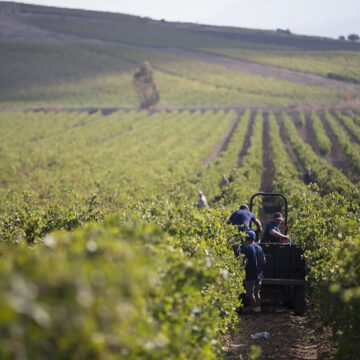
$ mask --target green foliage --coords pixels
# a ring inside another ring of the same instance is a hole
[[[49,206],[45,211],[41,211],[34,203],[31,193],[23,192],[23,197],[15,207],[9,210],[9,214],[1,217],[0,240],[1,244],[21,243],[24,242],[30,244],[36,243],[47,234],[55,230],[64,230],[68,231],[80,226],[91,221],[99,221],[103,218],[107,211],[98,204],[96,194],[81,203],[75,201],[67,208],[58,204]]]
[[[359,199],[360,193],[359,188],[349,181],[341,171],[331,166],[322,158],[317,155],[312,149],[310,145],[303,142],[294,124],[288,115],[284,112],[282,112],[282,120],[291,145],[299,160],[304,168],[310,168],[317,179],[319,188],[324,195],[335,191],[349,199]]]
[[[189,87],[192,82],[200,83],[205,87],[216,87],[217,92],[226,91],[230,94],[225,98],[220,100],[223,105],[231,101],[232,94],[237,93],[238,100],[235,100],[237,104],[263,103],[264,104],[287,104],[296,102],[300,103],[316,101],[321,101],[326,97],[328,103],[330,99],[336,99],[337,95],[334,91],[293,83],[272,77],[265,77],[252,73],[236,71],[223,65],[209,64],[196,60],[191,60],[172,55],[167,57],[167,61],[160,61],[160,56],[156,60],[159,65],[155,66],[157,70],[168,75],[169,79],[176,77],[189,80]]]
[[[90,114],[67,113],[29,113],[24,114],[20,113],[0,113],[1,139],[0,153],[2,157],[1,166],[1,181],[4,186],[0,191],[0,209],[8,211],[24,189],[31,191],[36,205],[43,206],[58,203],[66,208],[75,201],[77,195],[81,199],[86,199],[96,192],[98,200],[108,208],[113,210],[152,194],[165,193],[180,183],[190,178],[195,179],[203,161],[212,153],[226,131],[230,129],[234,120],[233,115],[227,116],[224,112],[172,113],[162,112],[149,116],[144,112],[116,112],[106,117],[99,113]],[[190,183],[184,196],[191,199],[197,190],[197,183]]]
[[[356,120],[349,116],[347,116],[339,111],[338,110],[335,112],[337,117],[348,131],[359,143],[360,141],[360,129],[359,125],[355,122]]]
[[[155,69],[156,86],[161,95],[160,106],[179,106],[270,105],[276,104],[281,105],[314,102],[320,103],[337,102],[341,95],[336,91],[296,84],[278,79],[232,70],[220,65],[213,65],[179,56],[156,52],[149,48],[133,47],[115,44],[83,44],[79,46],[69,45],[29,44],[20,44],[5,43],[0,59],[3,66],[12,70],[1,75],[1,107],[19,107],[48,105],[67,106],[87,106],[90,102],[92,106],[114,106],[135,107],[138,102],[132,84],[133,71],[144,61],[151,61]],[[13,57],[20,60],[14,62]],[[22,63],[27,63],[26,69]],[[99,67],[100,60],[103,66]]]
[[[318,146],[319,146],[320,152],[323,155],[329,155],[330,153],[332,144],[326,133],[326,131],[319,117],[316,113],[315,111],[312,111],[310,116],[313,130],[315,135]]]
[[[0,254],[0,358],[5,359],[23,358],[46,359],[159,359],[219,359],[222,355],[222,335],[237,324],[236,307],[241,306],[238,295],[244,292],[242,283],[244,275],[242,260],[233,257],[232,244],[240,240],[236,228],[224,225],[232,211],[260,189],[263,170],[263,112],[247,110],[239,115],[236,111],[154,112],[117,111],[106,117],[100,113],[53,112],[45,113],[1,112],[0,117]],[[1,106],[96,107],[138,107],[138,101],[133,85],[133,71],[146,60],[154,66],[153,79],[161,95],[160,107],[275,105],[306,103],[333,103],[352,95],[251,74],[152,49],[173,47],[218,53],[228,56],[322,75],[335,74],[344,79],[359,81],[359,53],[346,51],[303,51],[313,39],[292,38],[293,47],[267,32],[173,24],[129,16],[20,5],[29,24],[64,38],[78,38],[78,43],[13,43],[1,41],[0,63],[6,71],[0,75]],[[277,119],[270,110],[269,125],[275,176],[273,190],[285,192],[289,199],[290,236],[304,248],[312,300],[319,308],[324,324],[332,326],[339,359],[356,359],[358,352],[360,280],[359,188],[315,153],[300,137],[292,119],[285,112]],[[326,111],[324,117],[354,169],[359,170],[357,144],[349,140],[348,131],[358,140],[359,113],[335,113],[348,132]],[[304,186],[282,140],[284,134],[303,168],[310,167],[319,181],[316,185]],[[330,154],[330,145],[318,116],[312,114],[314,129],[322,154]],[[196,191],[202,188],[211,207],[201,210],[196,209]],[[219,181],[223,173],[233,178],[227,187],[221,187]],[[305,124],[305,115],[301,111],[295,122],[301,129]],[[261,349],[254,347],[249,356],[254,359],[260,356]],[[339,43],[339,50],[351,44]]]
[[[333,339],[337,345],[337,359],[356,359],[359,349],[359,344],[356,340],[359,332],[359,318],[357,310],[359,303],[360,276],[358,266],[360,253],[359,240],[359,221],[360,209],[358,203],[351,198],[346,199],[337,193],[320,196],[318,186],[308,187],[298,180],[294,180],[296,170],[287,156],[285,149],[279,140],[279,128],[273,116],[270,120],[270,129],[275,169],[275,182],[276,190],[281,191],[288,195],[290,207],[290,234],[293,240],[302,245],[305,252],[305,256],[308,272],[307,278],[311,292],[311,299],[320,310],[320,314],[324,325],[330,326],[333,331]]]
[[[237,324],[236,307],[241,306],[238,295],[244,292],[242,283],[244,275],[242,260],[234,257],[231,244],[240,240],[235,227],[225,225],[230,213],[260,188],[262,172],[263,112],[247,110],[239,115],[235,112],[161,112],[150,115],[144,112],[115,112],[108,116],[97,113],[0,113],[1,137],[1,215],[0,314],[0,356],[9,359],[25,354],[29,358],[124,358],[217,359],[222,357],[222,335]],[[277,118],[270,110],[268,118],[274,168],[274,190],[284,192],[289,198],[290,236],[304,248],[312,300],[319,307],[323,322],[333,328],[339,358],[349,358],[359,350],[355,340],[358,333],[359,271],[355,264],[359,263],[359,223],[358,188],[312,151],[300,138],[294,123],[285,112]],[[303,167],[311,166],[319,181],[317,185],[307,186],[303,184],[280,136],[281,125]],[[211,207],[201,210],[196,209],[196,191],[202,188]],[[233,177],[226,188],[219,185],[222,172]],[[226,146],[218,148],[230,133]],[[69,230],[73,232],[50,233],[55,230]],[[259,350],[255,349],[252,356],[257,357]],[[107,212],[116,213],[111,217],[106,216]]]
[[[338,74],[344,77],[359,81],[359,57],[360,55],[358,51],[310,51],[306,52],[295,49],[287,49],[283,47],[279,49],[264,48],[255,50],[250,48],[243,47],[242,49],[234,47],[230,48],[211,48],[212,52],[225,54],[232,57],[260,63],[272,65],[321,75],[325,77],[330,73]]]
[[[329,112],[325,112],[324,115],[326,121],[333,133],[344,153],[349,160],[353,168],[355,173],[360,173],[360,148],[359,144],[351,142],[349,137],[345,130],[341,127],[333,116]]]
[[[306,124],[306,118],[305,113],[301,111],[301,113],[300,111],[297,117],[296,125],[299,127],[304,127]]]
[[[2,358],[9,359],[21,353],[38,359],[75,357],[80,358],[115,358],[120,354],[129,358],[187,358],[214,359],[221,351],[220,335],[237,322],[234,308],[237,304],[242,278],[238,273],[238,264],[220,231],[221,225],[211,226],[210,220],[219,219],[219,213],[201,214],[194,211],[187,218],[174,214],[172,224],[164,227],[181,228],[187,232],[187,237],[170,237],[149,225],[123,225],[118,217],[109,218],[102,226],[90,225],[70,234],[56,234],[45,237],[41,246],[34,251],[22,246],[6,250],[7,254],[1,265],[0,327],[2,335],[0,339]],[[54,265],[54,271],[47,271],[49,263]],[[157,205],[157,209],[164,211],[163,203]],[[192,232],[188,231],[194,221],[196,225]]]
[[[255,345],[252,345],[251,348],[251,350],[249,354],[249,358],[250,360],[254,360],[259,359],[262,353],[262,351],[260,347]]]

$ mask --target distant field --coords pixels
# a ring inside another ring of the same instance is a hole
[[[303,53],[296,51],[286,51],[262,50],[254,51],[250,49],[215,49],[206,49],[209,51],[226,55],[232,57],[260,63],[268,64],[286,68],[318,74],[326,77],[330,74],[344,75],[349,81],[354,80],[360,82],[360,52],[350,51],[346,52],[334,51],[315,51]]]
[[[149,61],[155,70],[155,76],[160,95],[160,107],[192,107],[221,106],[315,104],[319,105],[334,104],[344,101],[353,101],[360,93],[360,85],[350,84],[359,80],[359,45],[350,42],[308,37],[279,35],[274,32],[176,23],[171,23],[126,15],[26,5],[14,6],[14,12],[0,13],[3,20],[2,28],[0,62],[0,107],[22,107],[50,105],[80,107],[86,106],[137,107],[139,102],[132,85],[132,77],[135,70],[142,62]],[[257,70],[251,69],[244,61],[229,67],[226,58],[246,60],[250,64],[254,62],[264,67]],[[270,65],[282,69],[296,70],[294,76],[276,71]],[[320,81],[309,82],[306,77],[310,73],[319,77]],[[329,75],[345,81],[327,83]],[[214,60],[208,52],[225,56]],[[196,51],[196,57],[183,49]]]
[[[74,194],[85,197],[93,193],[102,193],[104,202],[111,194],[112,202],[133,201],[134,197],[166,191],[182,178],[192,179],[196,182],[187,191],[195,191],[197,186],[207,189],[208,185],[199,178],[195,181],[198,173],[202,173],[201,164],[209,156],[243,112],[208,111],[202,112],[167,112],[163,111],[150,115],[146,111],[132,112],[117,111],[107,116],[97,112],[92,114],[73,112],[0,112],[1,141],[0,156],[2,190],[0,191],[1,207],[4,211],[9,205],[9,196],[20,196],[23,189],[34,193],[34,200],[44,207],[54,201],[66,204]],[[352,139],[352,132],[359,132],[359,115],[343,111],[333,115],[319,111],[320,120],[328,130],[327,136],[323,129],[311,129],[304,123],[295,131],[301,135],[303,143],[309,143],[318,154],[315,158],[325,158],[328,163],[345,171],[349,178],[357,179],[360,175],[359,138]],[[330,148],[326,155],[321,150],[318,138],[337,135],[333,140],[334,146],[340,143],[340,148]],[[256,132],[251,125],[256,112],[252,112],[252,121],[247,120],[239,130],[242,134]],[[215,196],[219,187],[206,191],[210,197]],[[308,160],[299,156],[299,160],[304,168]],[[267,115],[261,116],[261,123],[266,123]],[[307,121],[310,125],[310,113],[306,113]],[[323,117],[331,117],[333,125]],[[298,113],[289,115],[297,120]],[[151,171],[148,166],[143,167],[144,163],[151,164]],[[347,145],[341,151],[342,141]],[[347,152],[350,147],[354,149],[353,153]],[[329,185],[322,179],[324,188]]]
[[[203,64],[194,60],[185,60],[180,58],[175,61],[167,63],[161,61],[158,66],[156,61],[152,62],[155,69],[155,82],[160,94],[159,107],[187,107],[225,106],[260,105],[286,105],[302,103],[334,104],[341,99],[341,93],[336,91],[283,81],[272,77],[267,78],[256,75],[228,70],[224,66]],[[132,72],[123,71],[93,76],[87,76],[82,79],[62,82],[55,80],[59,84],[41,85],[35,85],[24,87],[20,90],[7,90],[1,99],[0,106],[7,107],[12,104],[21,107],[51,105],[77,107],[95,106],[102,107],[137,107],[139,102],[132,83]]]

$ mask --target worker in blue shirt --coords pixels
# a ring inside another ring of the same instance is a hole
[[[254,231],[248,230],[247,233],[247,240],[243,247],[242,253],[244,254],[245,260],[245,266],[246,276],[244,282],[244,286],[246,291],[246,295],[250,302],[250,310],[254,312],[261,312],[260,301],[261,301],[260,296],[261,285],[263,277],[263,266],[266,262],[266,259],[263,250],[259,245],[255,243],[256,235]]]
[[[239,229],[239,231],[245,231],[249,229],[251,221],[253,221],[256,225],[258,229],[258,231],[261,231],[262,227],[261,223],[256,217],[249,209],[247,205],[243,204],[241,204],[239,209],[233,213],[232,214],[227,222],[227,224],[237,225]]]
[[[279,226],[283,220],[282,214],[279,212],[275,212],[273,215],[273,220],[268,223],[265,228],[263,236],[263,242],[267,242],[278,243],[286,242],[290,240],[290,236],[281,233]]]

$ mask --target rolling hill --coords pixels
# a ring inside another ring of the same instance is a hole
[[[137,107],[139,102],[132,84],[133,72],[145,61],[149,61],[154,70],[155,81],[160,93],[160,108],[262,105],[318,104],[323,105],[356,100],[359,93],[360,44],[323,38],[281,34],[276,32],[159,21],[129,15],[28,5],[9,2],[0,2],[0,107],[22,107],[51,105],[65,107]]]

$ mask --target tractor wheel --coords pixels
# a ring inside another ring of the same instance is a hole
[[[284,293],[284,305],[289,309],[293,309],[294,307],[295,291],[293,286],[289,285],[290,286],[286,286]]]
[[[305,287],[304,285],[300,285],[295,287],[294,309],[296,315],[300,316],[304,314],[305,310]]]

